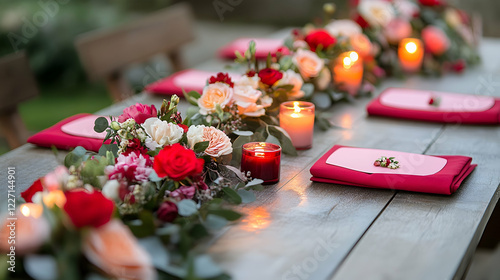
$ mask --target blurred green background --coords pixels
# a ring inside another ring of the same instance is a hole
[[[23,103],[20,109],[22,116],[29,130],[34,133],[50,126],[66,117],[82,112],[94,112],[112,104],[103,83],[89,83],[79,60],[74,45],[75,36],[88,31],[116,26],[181,1],[167,0],[41,0],[0,0],[0,57],[22,49],[26,51],[41,92],[39,98]],[[287,26],[300,26],[312,20],[321,13],[323,4],[332,1],[316,0],[281,0],[277,1],[259,0],[186,0],[191,4],[197,20],[210,23],[210,28],[215,29],[234,25],[240,28],[259,25],[270,26],[276,29]],[[470,1],[450,0],[448,2],[470,11],[478,11],[484,16],[485,36],[500,36],[500,29],[495,28],[499,20],[500,2],[487,0]],[[34,22],[37,13],[45,11],[44,7],[52,2],[58,2],[58,11],[49,16],[49,20],[40,27],[34,26],[35,30],[30,38],[20,39],[16,35],[23,34],[23,28]],[[349,17],[348,2],[353,0],[333,1],[337,6],[336,18]],[[5,141],[0,138],[0,154],[8,151]],[[217,13],[216,6],[228,8],[223,14]],[[135,88],[141,90],[141,84]]]

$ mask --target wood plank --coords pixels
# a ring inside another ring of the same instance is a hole
[[[500,195],[499,184],[500,148],[497,140],[500,135],[500,128],[496,126],[447,125],[442,133],[426,153],[442,155],[463,155],[473,157],[473,162],[480,164],[453,196],[445,196],[404,192],[398,192],[384,211],[369,229],[334,275],[333,279],[399,279],[403,274],[405,279],[462,279],[483,231]],[[500,97],[500,88],[484,83],[500,61],[500,57],[493,55],[493,51],[500,46],[500,42],[487,40],[482,49],[483,57],[489,57],[482,66],[459,79],[451,77],[453,82],[448,83],[448,77],[442,80],[451,91],[472,93],[480,89],[480,93],[489,93]]]

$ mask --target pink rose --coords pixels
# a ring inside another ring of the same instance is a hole
[[[430,52],[435,55],[441,55],[448,50],[450,46],[450,42],[448,38],[444,32],[440,28],[433,26],[428,26],[422,30],[422,40],[423,38],[425,48]]]
[[[154,105],[149,106],[144,104],[138,103],[136,104],[124,109],[122,114],[118,117],[118,122],[122,123],[131,118],[135,120],[136,123],[140,124],[144,123],[145,120],[152,117],[157,117],[157,110]]]
[[[392,44],[397,45],[402,39],[410,37],[412,32],[412,28],[410,23],[406,20],[398,18],[394,18],[396,19],[391,20],[388,24],[383,31],[383,33],[388,42]]]
[[[103,226],[98,228],[91,228],[87,235],[84,237],[82,249],[84,254],[89,261],[100,269],[114,278],[121,279],[157,279],[156,272],[153,266],[150,256],[137,242],[137,240],[133,235],[129,228],[123,224],[120,220],[114,219]]]
[[[182,186],[177,189],[171,192],[170,191],[170,196],[178,201],[185,199],[191,199],[194,197],[196,190],[195,186]]]

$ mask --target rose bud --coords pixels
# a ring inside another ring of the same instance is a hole
[[[161,204],[159,209],[157,211],[157,218],[165,222],[172,222],[178,215],[178,209],[175,203],[174,203],[170,201],[166,201]]]

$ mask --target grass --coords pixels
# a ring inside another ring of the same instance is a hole
[[[47,86],[40,88],[41,95],[35,99],[22,103],[19,108],[21,115],[28,130],[33,134],[51,126],[67,117],[80,113],[93,113],[112,104],[112,101],[103,85],[97,85],[83,84],[69,88],[65,88],[53,86]],[[0,155],[9,151],[9,147],[4,139],[0,139]]]

